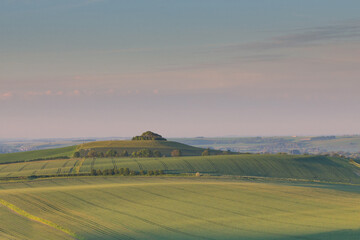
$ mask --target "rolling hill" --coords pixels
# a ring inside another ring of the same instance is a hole
[[[138,151],[142,149],[149,149],[153,151],[156,150],[160,151],[163,155],[167,156],[171,156],[171,152],[176,149],[180,150],[183,156],[199,156],[205,149],[192,146],[176,142],[170,141],[145,140],[137,141],[133,141],[122,140],[118,141],[99,141],[82,144],[77,147],[77,150],[87,152],[85,151],[93,150],[106,153],[105,152],[112,149],[118,151],[116,152],[121,152],[125,150],[130,154],[135,151]],[[212,153],[221,153],[221,151],[212,150]]]
[[[358,186],[347,186],[346,191],[340,190],[342,186],[313,184],[301,185],[274,184],[203,178],[117,177],[74,177],[70,178],[46,179],[18,182],[0,182],[0,238],[28,240],[37,239],[80,239],[87,240],[104,239],[113,240],[117,239],[132,240],[140,239],[153,240],[177,239],[186,240],[204,239],[209,240],[233,240],[237,239],[258,240],[335,240],[340,239],[357,240],[360,233],[360,223],[358,219],[360,212],[360,195]]]
[[[119,140],[115,141],[99,141],[82,144],[68,147],[33,151],[21,152],[14,153],[0,154],[0,164],[7,163],[22,162],[27,161],[42,160],[63,158],[64,159],[73,157],[74,152],[79,151],[85,156],[88,151],[93,150],[106,153],[105,152],[111,149],[119,152],[126,150],[131,154],[133,151],[137,151],[143,149],[149,149],[153,151],[156,150],[160,151],[163,155],[170,156],[172,151],[176,149],[180,150],[183,156],[199,156],[205,149],[194,147],[188,145],[170,141],[156,141],[150,140],[136,141]],[[221,151],[211,150],[212,153],[215,154],[221,153]]]
[[[133,158],[129,157],[121,158],[90,158],[62,159],[5,164],[0,164],[0,178],[9,178],[33,176],[56,175],[89,174],[92,169],[99,169],[128,168],[135,171],[145,170],[162,170],[167,174],[194,174],[197,172],[207,175],[222,175],[245,176],[290,179],[301,179],[315,181],[324,181],[353,183],[360,182],[359,168],[345,159],[322,156],[318,156],[272,155],[265,155],[244,154],[240,155],[201,156],[179,157],[145,158]]]
[[[0,154],[0,164],[7,163],[23,162],[28,161],[47,159],[68,158],[70,158],[76,150],[76,146],[68,146],[70,147],[59,148],[40,150],[22,152],[12,153]]]

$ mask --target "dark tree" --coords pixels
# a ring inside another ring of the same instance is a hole
[[[209,149],[207,149],[202,152],[202,156],[209,156],[210,154]]]
[[[91,170],[90,174],[94,176],[98,174],[97,173],[95,169],[91,169]]]
[[[171,154],[172,157],[177,157],[182,156],[182,154],[180,150],[176,149],[172,151]]]
[[[129,155],[127,151],[128,150],[125,150],[121,152],[120,156],[124,157],[128,157]]]
[[[161,157],[162,155],[160,151],[156,150],[153,151],[153,156],[156,157]]]
[[[97,152],[94,150],[90,150],[87,155],[87,157],[97,157]]]
[[[73,153],[73,157],[75,158],[79,158],[80,157],[80,153],[81,152],[77,151]]]
[[[131,139],[133,140],[156,140],[165,141],[167,140],[160,135],[150,131],[146,131],[148,132],[144,132],[141,136],[136,136]]]

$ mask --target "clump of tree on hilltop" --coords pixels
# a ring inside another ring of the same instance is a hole
[[[133,137],[132,140],[150,140],[165,141],[167,140],[160,135],[150,131],[146,131],[148,132],[144,132],[142,135]]]

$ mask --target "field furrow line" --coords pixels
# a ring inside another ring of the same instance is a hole
[[[6,165],[2,166],[2,168],[0,168],[0,172],[1,172],[9,166],[10,165]]]
[[[159,161],[163,166],[165,171],[168,171],[169,169],[167,165],[164,161],[160,160]]]
[[[112,212],[116,212],[122,215],[136,219],[145,223],[147,223],[151,225],[156,226],[169,231],[175,233],[187,236],[192,237],[196,239],[202,239],[213,240],[213,239],[185,232],[163,225],[135,215],[128,213],[115,209],[108,208],[104,206],[101,206],[83,199],[79,198],[68,193],[66,194],[69,195],[77,199],[95,207],[96,207]],[[133,231],[135,230],[131,230],[127,228],[128,230]],[[125,228],[123,225],[122,226]]]
[[[30,220],[43,224],[60,231],[74,238],[75,239],[80,239],[78,235],[73,232],[55,223],[45,219],[35,216],[16,206],[2,199],[0,199],[0,205],[1,205],[7,208],[17,214]]]
[[[206,159],[210,164],[214,170],[214,172],[219,173],[220,171],[213,162],[213,161],[207,158]]]
[[[183,161],[190,171],[191,172],[195,172],[196,170],[195,169],[187,160],[183,159]]]
[[[45,169],[49,162],[47,162],[39,169],[41,170]]]
[[[116,212],[117,210],[110,209],[103,206],[99,205],[96,204],[86,200],[73,195],[73,194],[62,192],[61,193],[63,194],[71,197],[78,200],[78,201],[83,202],[91,206],[106,210],[112,212]],[[118,235],[122,235],[128,239],[136,240],[136,239],[123,233],[119,233],[111,229],[104,226],[103,227],[107,229],[108,229],[109,232],[108,233],[114,234]],[[127,227],[127,226],[122,223],[117,223],[117,225],[121,226],[123,229],[137,233],[139,233],[140,232],[131,229]]]
[[[18,172],[22,171],[27,165],[28,164],[24,164],[21,168],[18,169]]]
[[[109,195],[122,200],[129,203],[139,206],[145,206],[149,208],[154,209],[161,210],[167,212],[171,212],[177,214],[181,216],[184,216],[191,219],[197,219],[203,221],[209,222],[210,223],[214,223],[212,222],[207,220],[193,215],[186,214],[182,212],[177,211],[172,209],[168,209],[160,207],[156,207],[152,205],[143,203],[140,203],[136,201],[127,199],[122,196],[106,191],[102,190],[98,190],[98,191]],[[209,238],[207,239],[211,239],[213,238]],[[213,240],[215,240],[214,238]]]
[[[285,211],[277,208],[264,205],[257,204],[257,205],[262,207],[279,211],[283,212],[287,214],[297,214],[314,218],[325,219],[329,219],[341,221],[346,221],[346,219],[341,218],[332,216],[330,217],[319,216],[315,214],[304,213],[302,212],[297,212]],[[296,208],[296,205],[302,205],[306,207],[313,206],[315,206],[313,204],[301,203],[302,202],[293,201],[286,199],[282,199],[282,201],[286,201],[295,204],[293,207]],[[257,196],[261,196],[261,195],[247,191],[246,194],[248,195]],[[333,210],[329,207],[326,207],[325,205],[321,205],[321,208],[325,210]],[[267,198],[270,198],[274,200],[279,200],[278,198],[270,197],[272,196],[267,196]],[[226,189],[219,188],[213,185],[214,186],[208,186],[213,188],[225,190]],[[221,199],[221,198],[216,196],[212,196],[212,197]],[[233,190],[227,190],[225,191],[233,192]],[[298,195],[295,196],[301,197],[302,195],[300,194]],[[316,227],[323,228],[322,226],[318,226]],[[196,192],[193,193],[197,194]],[[261,189],[263,188],[258,188]]]
[[[10,240],[13,240],[20,239],[18,238],[5,230],[4,229],[0,227],[0,234],[1,232],[3,236],[7,236],[5,237]],[[1,238],[1,233],[0,236]]]
[[[240,166],[234,159],[230,158],[229,159],[236,167],[239,171],[240,172],[242,172],[242,170]]]
[[[209,194],[201,192],[201,193],[194,191],[193,191],[186,189],[173,186],[172,188],[174,189],[178,189],[178,190],[187,192],[195,194],[201,196],[207,196],[211,198],[215,198],[221,200],[225,200],[230,202],[244,204],[248,204],[248,202],[239,200],[235,200],[228,198],[216,196]],[[262,207],[266,209],[275,210],[281,212],[287,213],[291,213],[291,212],[280,209],[279,208],[271,207],[263,205],[258,204],[256,205]],[[261,213],[261,211],[257,210],[253,210],[253,212],[257,213]]]
[[[106,227],[99,225],[99,223],[92,222],[92,221],[88,219],[89,218],[84,219],[73,214],[67,212],[66,210],[62,209],[61,211],[57,211],[53,209],[49,210],[42,206],[40,206],[39,207],[38,202],[34,202],[35,207],[36,206],[45,212],[50,212],[62,217],[63,218],[68,220],[71,222],[76,222],[81,226],[82,226],[86,229],[92,229],[96,232],[101,236],[108,234],[109,233],[101,229]]]
[[[66,162],[62,165],[62,169],[63,167],[64,169],[71,160],[69,160],[65,161]]]
[[[68,173],[72,173],[77,164],[78,164],[79,160],[76,160],[76,161],[72,167],[70,169]]]
[[[94,165],[95,165],[96,158],[93,158],[91,162],[91,167],[90,167],[92,171],[94,169]]]
[[[295,200],[291,200],[285,197],[283,197],[283,201],[291,203],[298,205],[306,206],[310,206],[314,204],[304,203]],[[219,187],[215,185],[208,186],[216,189],[220,189],[226,191],[231,192],[235,191],[232,189],[228,189]],[[258,193],[255,193],[250,191],[246,191],[246,195],[247,194],[254,196],[258,196],[261,197],[262,195]],[[277,201],[281,200],[279,198],[272,196],[267,196],[268,199],[272,199]],[[326,209],[330,209],[332,208],[322,205],[317,206]],[[303,196],[300,194],[295,194],[295,196]],[[266,188],[257,187],[257,189],[264,189]],[[284,193],[286,193],[285,191]],[[290,192],[289,194],[291,194]],[[293,193],[292,195],[294,195]]]
[[[79,174],[80,172],[80,170],[85,160],[85,158],[82,158],[77,165],[75,169],[76,174]]]
[[[140,170],[144,170],[144,169],[141,163],[135,159],[133,157],[133,162],[134,160],[137,164]]]
[[[63,219],[67,219],[70,221],[74,221],[78,223],[86,229],[92,229],[102,236],[105,235],[110,235],[114,233],[110,228],[111,231],[108,230],[110,229],[102,225],[99,225],[99,223],[93,221],[87,217],[86,219],[83,218],[74,214],[68,212],[66,208],[61,207],[57,207],[47,202],[46,201],[33,196],[31,196],[31,199],[38,201],[35,203],[37,207],[39,202],[44,205],[50,208],[54,214],[58,215],[62,215]],[[47,210],[43,210],[47,212],[49,211]],[[103,230],[107,228],[107,231]]]
[[[181,200],[174,198],[162,195],[163,194],[153,193],[143,189],[137,189],[140,191],[146,192],[156,196],[166,198],[171,200],[189,204],[198,206],[203,207],[209,208],[220,211],[240,216],[260,220],[267,222],[269,222],[269,219],[264,218],[260,217],[257,217],[241,213],[220,208],[203,204],[199,204],[194,202]],[[272,220],[270,221],[275,222],[279,222],[277,223],[292,225],[297,226],[301,226],[311,228],[320,228],[327,229],[321,226],[316,226],[305,224],[296,224],[287,222]],[[221,224],[221,226],[225,226],[232,229],[236,229],[236,227],[229,226],[227,225]],[[262,232],[267,234],[271,234],[273,233]],[[244,231],[248,231],[245,228]],[[213,223],[216,224],[216,222]],[[286,236],[288,235],[283,235]]]
[[[111,159],[113,164],[114,169],[118,169],[116,164],[116,160],[115,162],[114,158]]]

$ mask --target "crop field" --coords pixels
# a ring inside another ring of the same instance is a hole
[[[358,219],[360,215],[360,193],[359,185],[348,185],[346,191],[339,190],[342,186],[332,185],[323,186],[311,184],[303,186],[238,181],[227,179],[198,178],[134,177],[74,177],[70,178],[40,179],[32,181],[0,183],[0,239],[7,239],[175,239],[304,239],[308,240],[357,239],[360,233],[360,223]]]
[[[119,141],[99,141],[82,144],[78,146],[78,150],[85,149],[93,149],[97,151],[101,151],[105,152],[110,149],[113,149],[119,152],[126,150],[130,153],[134,151],[137,151],[142,149],[146,149],[157,150],[166,156],[170,156],[172,151],[176,149],[180,149],[184,156],[189,156],[200,155],[204,150],[203,148],[199,148],[191,146],[176,142],[168,141],[154,141],[148,140],[134,141],[130,141],[123,140]],[[214,152],[217,150],[213,150]]]
[[[32,151],[22,152],[4,154],[0,154],[0,164],[3,163],[22,162],[26,161],[30,161],[38,159],[50,158],[69,157],[71,157],[76,149],[77,146],[69,146],[69,147],[50,149]]]
[[[163,170],[167,174],[180,174],[189,173],[193,174],[197,172],[208,175],[227,175],[250,176],[281,178],[304,179],[329,181],[334,182],[360,183],[359,169],[355,166],[344,159],[322,156],[303,156],[281,155],[259,155],[245,154],[240,155],[181,157],[151,158],[90,158],[68,159],[62,159],[6,164],[0,164],[0,178],[9,177],[15,177],[35,175],[39,176],[45,175],[88,173],[93,169],[97,169],[128,168],[135,171],[146,170]]]

